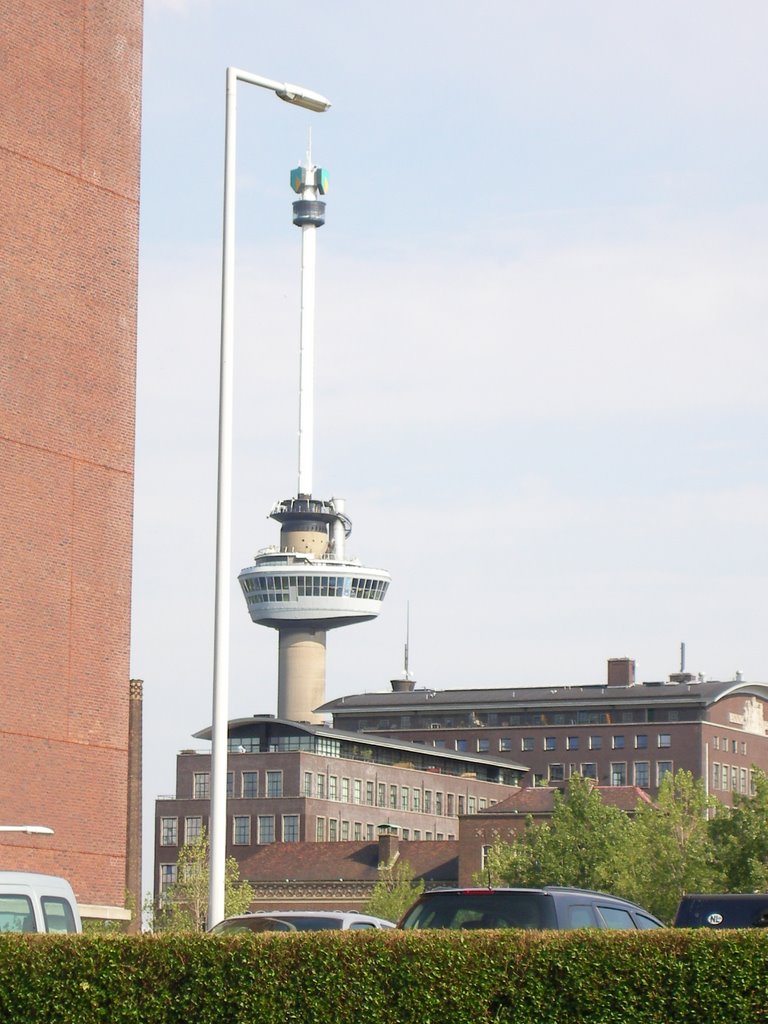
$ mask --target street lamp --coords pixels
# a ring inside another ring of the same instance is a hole
[[[226,75],[225,148],[219,415],[218,434],[218,466],[212,731],[209,894],[208,927],[224,918],[226,843],[226,827],[230,604],[231,538],[233,350],[234,344],[234,260],[236,148],[236,93],[238,80],[273,91],[282,100],[315,112],[325,112],[331,103],[320,94],[296,85],[275,81],[230,67]]]
[[[0,825],[0,832],[12,832],[30,834],[50,835],[54,834],[54,829],[46,826],[34,825]]]

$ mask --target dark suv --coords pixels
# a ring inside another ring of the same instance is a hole
[[[403,916],[397,926],[402,929],[424,929],[433,928],[470,929],[489,928],[556,929],[598,928],[605,929],[654,929],[663,927],[663,923],[633,903],[602,893],[574,888],[547,886],[542,888],[440,889],[424,892]]]
[[[759,928],[768,926],[768,893],[731,893],[729,894],[689,894],[682,897],[674,921],[674,927],[693,928],[701,927],[718,929],[731,928]]]

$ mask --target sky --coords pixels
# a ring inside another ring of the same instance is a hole
[[[211,721],[225,83],[226,66],[307,87],[332,99],[328,113],[310,114],[245,83],[238,87],[230,718],[276,712],[277,634],[251,623],[235,577],[280,534],[268,511],[297,488],[300,233],[291,223],[290,169],[303,161],[311,134],[312,160],[330,171],[326,225],[318,234],[314,491],[319,498],[344,497],[354,526],[347,552],[393,574],[380,618],[328,635],[327,698],[386,689],[402,671],[409,622],[409,667],[418,684],[438,689],[601,683],[610,657],[636,658],[638,679],[663,679],[680,667],[680,643],[686,644],[686,668],[710,678],[767,681],[768,365],[768,133],[766,129],[768,7],[760,0],[729,4],[704,0],[515,0],[271,3],[248,0],[145,0],[136,465],[131,676],[144,679],[145,890],[150,888],[154,798],[174,791],[177,750],[207,745],[191,736]]]

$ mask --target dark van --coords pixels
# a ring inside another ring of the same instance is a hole
[[[768,893],[730,893],[728,894],[689,894],[682,897],[673,923],[673,927],[686,928],[709,928],[716,929],[737,928],[735,929],[768,927]]]

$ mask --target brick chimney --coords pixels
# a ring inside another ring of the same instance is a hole
[[[634,686],[635,682],[635,660],[628,658],[614,658],[608,659],[607,666],[607,685],[629,687]]]
[[[378,868],[387,868],[392,866],[396,860],[399,854],[399,830],[397,826],[387,824],[379,825],[378,834]]]

